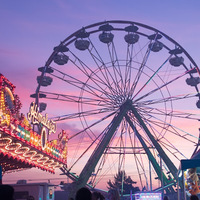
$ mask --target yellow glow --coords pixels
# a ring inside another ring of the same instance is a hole
[[[8,93],[11,98],[12,101],[14,101],[14,97],[11,91],[8,87],[5,87],[5,91]]]
[[[5,138],[0,138],[0,146],[5,146],[11,143],[12,141],[13,140],[7,137]],[[6,141],[7,141],[7,142],[6,143]]]
[[[15,150],[21,147],[22,145],[19,143],[12,143],[7,145],[6,144],[5,149],[10,151]]]
[[[48,164],[49,167],[53,162],[54,164],[54,160],[52,159],[46,162],[46,164]]]
[[[49,160],[49,158],[48,157],[44,157],[42,158],[37,161],[42,162],[43,162],[43,164]]]
[[[23,154],[24,157],[31,157],[37,154],[37,152],[35,151],[30,151],[28,152]]]
[[[18,154],[26,153],[31,149],[28,147],[23,147],[22,148],[18,148],[16,151],[15,149],[15,153]],[[25,151],[25,152],[24,153],[24,151]]]
[[[37,154],[33,156],[32,155],[31,160],[37,160],[38,163],[39,160],[40,159],[44,156],[41,154]]]
[[[1,92],[0,103],[0,124],[1,126],[5,125],[9,126],[10,122],[10,114],[8,110],[6,110],[4,95],[3,89]]]

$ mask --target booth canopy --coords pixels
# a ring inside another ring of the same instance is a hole
[[[190,158],[192,159],[185,159],[181,160],[181,164],[180,168],[181,170],[185,170],[189,168],[195,168],[200,167],[200,150],[199,150]]]

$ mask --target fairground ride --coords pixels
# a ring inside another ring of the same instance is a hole
[[[37,68],[41,73],[37,78],[38,84],[36,91],[31,97],[35,98],[35,103],[40,107],[40,111],[47,110],[50,118],[56,121],[60,129],[64,129],[69,133],[68,152],[68,164],[59,169],[71,179],[77,189],[87,184],[94,187],[111,179],[118,171],[123,170],[141,185],[139,187],[150,191],[157,187],[163,187],[166,193],[173,193],[176,189],[178,167],[181,159],[189,158],[198,143],[200,96],[199,89],[200,75],[198,66],[186,50],[176,41],[164,33],[152,27],[137,22],[116,20],[117,21],[105,21],[83,27],[70,35],[54,48],[52,53],[43,67]],[[154,185],[155,179],[159,179],[162,185]]]

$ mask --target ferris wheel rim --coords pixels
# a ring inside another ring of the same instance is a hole
[[[178,46],[189,60],[194,66],[194,68],[198,68],[196,64],[189,54],[185,51],[180,44],[179,44],[174,40],[162,32],[156,29],[146,25],[140,23],[129,21],[115,20],[113,20],[109,21],[101,22],[86,26],[86,27],[80,29],[72,34],[62,41],[58,47],[63,45],[67,47],[78,38],[74,37],[84,29],[85,30],[95,27],[107,24],[132,24],[143,27],[144,28],[149,29],[160,34],[176,46]],[[85,101],[87,97],[84,97],[83,97],[86,85],[90,80],[91,82],[91,78],[94,73],[96,73],[95,76],[98,77],[97,75],[99,71],[104,69],[99,69],[97,68],[96,70],[92,71],[88,78],[80,88],[80,92],[79,96],[76,96],[78,104],[79,105],[80,105],[79,109],[79,118],[81,118],[80,116],[82,115],[84,119],[84,121],[85,122],[81,122],[84,128],[84,123],[86,124],[85,130],[91,125],[87,124],[87,119],[84,118],[88,116],[83,114],[84,113],[82,105],[83,105],[83,99],[85,98]],[[47,61],[44,69],[48,68],[52,68],[50,66],[53,61],[53,57],[58,53],[56,49],[55,48],[53,52]],[[166,132],[168,131],[169,125],[171,123],[172,115],[167,114],[163,117],[167,118],[169,116],[170,120],[169,123],[165,122],[159,122],[165,124],[166,124],[166,127],[162,129]],[[168,101],[172,103],[176,97],[174,97],[170,95],[170,91],[167,89],[169,93],[169,99]],[[120,106],[116,107],[118,108],[108,110],[108,112],[117,112]],[[37,87],[36,93],[39,94],[40,92],[40,84],[38,84],[38,89]],[[98,29],[99,30],[93,30],[90,34],[96,33],[102,31]],[[146,116],[148,115],[149,119],[150,117],[153,123],[153,117],[149,115],[152,113],[147,113]],[[92,90],[93,85],[88,84],[90,90]],[[165,113],[168,113],[167,108],[165,108]],[[182,113],[183,117],[186,116],[186,113]],[[180,117],[181,117],[181,114],[174,114],[176,115]],[[197,87],[196,90],[197,94],[199,93]],[[157,122],[156,121],[158,127],[159,125],[158,120]],[[118,31],[118,29],[112,29],[117,31]],[[149,66],[143,65],[147,68]],[[106,63],[104,67],[108,67],[106,65]],[[163,100],[163,103],[165,103],[165,100]],[[148,101],[146,101],[146,102],[148,106]],[[150,119],[148,123],[151,123]],[[155,72],[154,70],[154,74],[157,75]],[[163,94],[163,99],[165,99],[164,96]],[[172,114],[173,112],[173,107],[172,109]],[[98,82],[101,84],[101,81]],[[94,112],[91,114],[95,114]],[[88,113],[88,115],[90,114],[92,113]],[[157,139],[159,140],[159,136]],[[98,85],[97,82],[96,85]],[[153,109],[155,109],[154,106]],[[149,79],[151,78],[150,76]],[[104,94],[106,97],[105,93]],[[101,96],[100,94],[99,97]],[[181,97],[184,98],[186,97]],[[139,108],[139,103],[138,106]],[[161,109],[160,112],[161,114]]]

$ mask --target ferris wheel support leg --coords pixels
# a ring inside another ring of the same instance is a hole
[[[151,163],[156,172],[156,173],[159,178],[159,180],[163,179],[163,182],[166,184],[168,184],[168,180],[164,173],[162,171],[159,165],[154,157],[150,151],[148,147],[141,136],[132,122],[128,115],[125,115],[125,117],[130,126],[133,130],[135,134],[139,140],[143,147],[149,159],[149,160]],[[168,188],[166,188],[166,191],[169,192]],[[162,172],[162,176],[161,174]]]
[[[155,147],[159,154],[162,158],[165,163],[172,174],[175,180],[177,181],[177,174],[178,170],[177,169],[173,163],[166,154],[160,145],[155,139],[154,137],[150,132],[146,125],[142,119],[134,106],[132,104],[131,109],[134,115],[137,119],[144,130]]]
[[[110,143],[111,139],[121,122],[124,116],[128,110],[129,109],[129,105],[130,104],[126,103],[125,104],[121,106],[119,113],[114,117],[110,125],[111,126],[107,128],[109,129],[105,132],[103,137],[96,148],[95,149],[85,166],[80,174],[77,183],[76,181],[77,190],[82,187],[85,186],[95,168],[105,149],[108,145]]]

